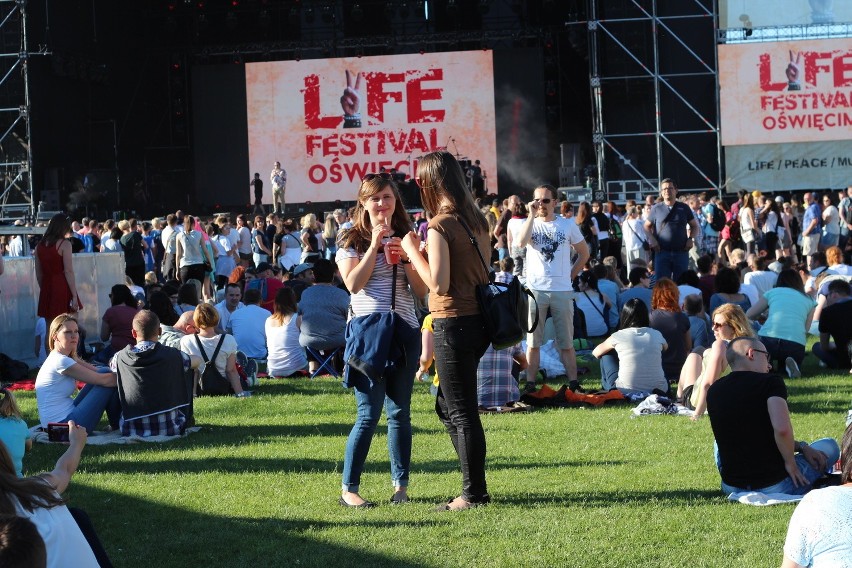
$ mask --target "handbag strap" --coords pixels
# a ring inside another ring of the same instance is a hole
[[[224,333],[220,335],[220,339],[214,351],[212,358],[208,360],[204,347],[200,341],[198,333],[195,333],[194,336],[202,357],[205,363],[209,363],[211,359],[215,362],[216,359],[219,353],[226,335]]]
[[[585,290],[584,289],[583,293],[589,301],[590,303],[601,316],[603,318],[605,325],[606,323],[607,328],[609,328],[609,323],[606,317],[603,313],[602,310],[597,307],[591,299]],[[601,296],[601,301],[603,301],[602,297]]]
[[[475,249],[484,269],[486,273],[486,278],[490,283],[492,280],[492,273],[489,268],[478,246],[477,240],[461,217],[456,217],[456,219],[465,231],[472,245]]]

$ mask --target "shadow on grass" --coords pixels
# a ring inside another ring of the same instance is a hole
[[[610,507],[614,505],[634,505],[646,506],[651,502],[661,505],[694,505],[698,502],[717,504],[722,501],[726,501],[726,497],[718,490],[686,490],[632,491],[615,488],[611,491],[598,491],[584,492],[580,490],[564,494],[539,494],[531,493],[520,495],[499,496],[499,504],[527,507],[533,505],[548,505],[594,507]]]
[[[427,529],[439,523],[431,520],[402,522],[377,518],[373,511],[347,511],[336,505],[330,505],[323,519],[227,516],[201,513],[72,483],[73,506],[84,508],[91,517],[112,561],[116,566],[129,567],[172,566],[239,567],[276,566],[341,567],[348,566],[434,568],[430,564],[418,562],[409,557],[392,557],[373,552],[366,541],[358,548],[332,543],[324,532],[344,529],[363,534],[381,534],[382,530],[408,525],[412,530]],[[117,511],[132,511],[132,518],[116,514]]]

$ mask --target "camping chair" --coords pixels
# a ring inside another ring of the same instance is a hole
[[[334,359],[342,354],[343,346],[342,346],[331,349],[327,349],[324,356],[321,351],[310,347],[305,348],[307,351],[319,364],[316,370],[310,375],[310,379],[313,379],[323,373],[323,368],[331,375],[339,379],[340,379],[342,374],[338,372],[334,366]]]

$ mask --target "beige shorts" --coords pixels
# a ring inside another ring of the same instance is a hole
[[[561,291],[555,292],[531,290],[538,304],[539,320],[537,327],[533,332],[527,334],[528,347],[540,347],[543,342],[545,327],[545,319],[549,310],[552,317],[556,339],[556,344],[559,349],[573,349],[573,301],[575,296],[573,291]],[[535,321],[535,302],[529,302],[528,327]]]
[[[820,240],[820,236],[819,232],[816,232],[806,236],[802,235],[802,254],[805,256],[809,256],[814,253],[818,252],[818,247]]]

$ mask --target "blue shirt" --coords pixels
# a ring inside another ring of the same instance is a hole
[[[695,217],[691,209],[686,204],[676,201],[671,208],[664,203],[659,203],[653,206],[648,219],[653,226],[656,237],[662,251],[671,252],[686,252],[687,226]]]
[[[816,224],[813,230],[814,232],[818,233],[821,227],[822,220],[821,217],[821,207],[814,201],[805,211],[802,223],[802,233],[805,237],[809,235],[805,232],[812,221],[816,219]]]
[[[701,226],[705,235],[712,237],[718,236],[719,232],[712,228],[711,223],[716,206],[712,203],[707,203],[701,208],[702,214]]]

